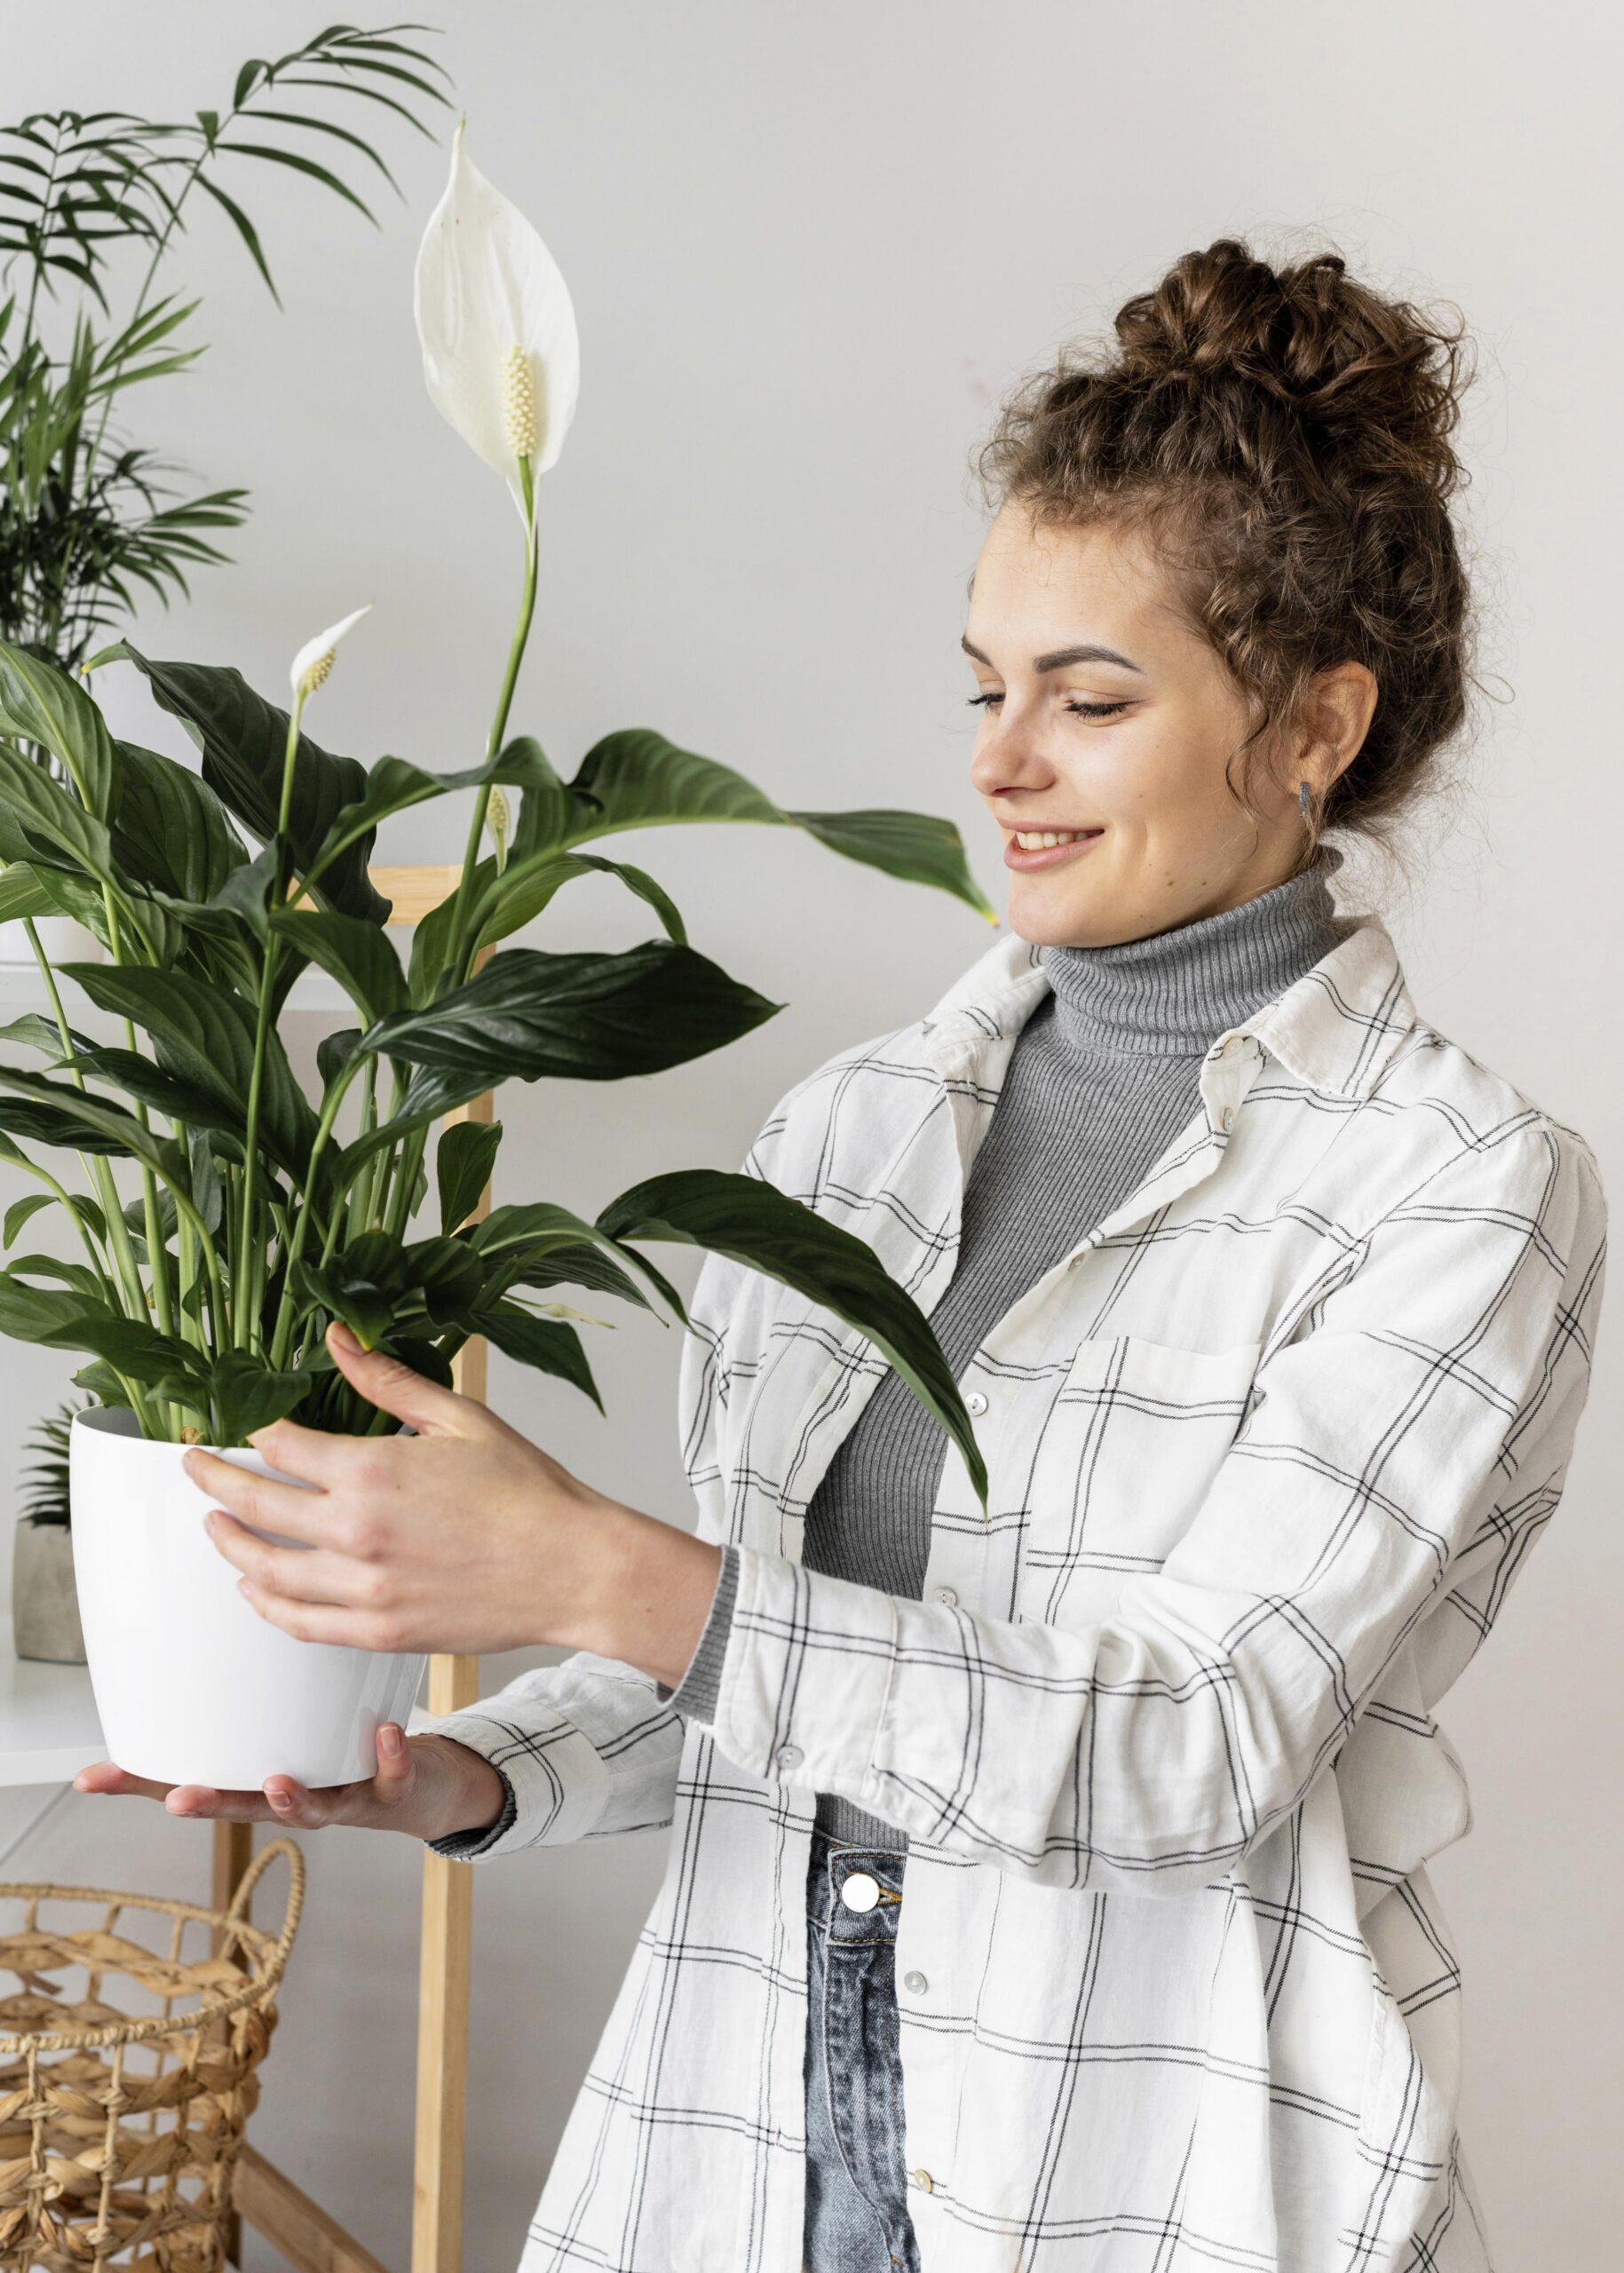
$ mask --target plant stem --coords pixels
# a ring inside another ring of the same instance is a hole
[[[501,750],[515,687],[532,624],[537,584],[536,499],[531,463],[527,456],[519,462],[526,512],[526,565],[520,606],[496,709],[487,737],[486,754],[487,762]],[[478,789],[451,920],[451,938],[446,967],[456,985],[465,975],[469,947],[465,938],[469,904],[490,796],[489,783]]]
[[[322,1107],[310,1156],[304,1198],[295,1222],[289,1250],[281,1295],[268,1359],[273,1370],[285,1365],[297,1311],[293,1290],[296,1267],[303,1252],[307,1229],[313,1216],[317,1168],[329,1141],[347,1088],[360,1067],[360,1060],[353,1057],[330,1085]],[[340,1220],[343,1194],[335,1199],[334,1221]]]
[[[532,626],[537,586],[536,494],[530,459],[519,460],[526,514],[526,563],[520,605],[495,715],[487,738],[487,762],[501,750],[518,677]],[[489,783],[478,790],[452,912],[447,958],[437,991],[441,994],[463,981],[476,946],[467,939],[469,908],[490,794]],[[396,1239],[403,1235],[411,1209],[411,1200],[429,1136],[426,1124],[405,1140],[392,1168],[393,1184],[389,1194],[384,1226]]]
[[[233,1347],[248,1348],[257,1274],[253,1267],[254,1194],[264,1065],[268,1045],[273,991],[279,942],[274,928],[268,931],[263,959],[246,1121],[242,1206],[236,1257],[233,1269]],[[287,836],[305,689],[297,690],[286,736],[271,903],[273,913],[286,896],[288,858]]]

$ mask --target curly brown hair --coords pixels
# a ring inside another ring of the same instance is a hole
[[[1250,704],[1256,722],[1234,756],[1246,755],[1240,801],[1249,812],[1253,761],[1297,721],[1309,681],[1316,671],[1354,659],[1372,670],[1380,691],[1365,743],[1321,802],[1312,792],[1305,867],[1324,831],[1337,828],[1400,855],[1398,818],[1437,778],[1437,759],[1466,720],[1476,631],[1468,577],[1448,500],[1469,478],[1450,440],[1473,369],[1460,310],[1453,325],[1350,277],[1343,256],[1328,250],[1277,270],[1231,236],[1182,257],[1153,289],[1129,299],[1114,316],[1114,343],[1070,345],[1008,398],[993,434],[971,455],[986,503],[1021,502],[1039,526],[1101,524],[1144,531],[1170,574],[1178,604],[1226,664]]]

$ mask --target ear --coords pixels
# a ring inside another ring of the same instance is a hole
[[[1348,661],[1315,674],[1305,694],[1302,712],[1304,740],[1300,754],[1301,773],[1317,783],[1319,798],[1322,802],[1334,784],[1352,763],[1366,741],[1380,690],[1374,674],[1362,663]]]

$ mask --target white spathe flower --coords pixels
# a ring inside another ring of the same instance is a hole
[[[290,669],[290,681],[295,698],[306,697],[321,687],[331,671],[337,645],[373,606],[368,602],[307,643],[297,652]]]
[[[465,154],[460,119],[454,138],[449,179],[422,238],[414,275],[414,307],[429,396],[451,425],[508,483],[525,518],[519,456],[527,455],[535,479],[555,463],[574,412],[579,384],[579,338],[571,297],[557,263],[531,222],[484,178]]]

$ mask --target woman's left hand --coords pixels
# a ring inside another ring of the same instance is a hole
[[[249,1441],[266,1463],[316,1489],[268,1478],[198,1447],[184,1455],[186,1471],[216,1504],[205,1519],[213,1544],[242,1572],[241,1590],[263,1618],[298,1638],[379,1650],[478,1655],[547,1642],[623,1658],[675,1685],[693,1652],[713,1592],[720,1550],[596,1492],[477,1401],[431,1382],[391,1357],[366,1350],[337,1323],[327,1335],[333,1361],[368,1400],[411,1425],[417,1434],[366,1437],[329,1435],[284,1419],[256,1432]],[[308,1544],[282,1548],[256,1537],[250,1525]]]

